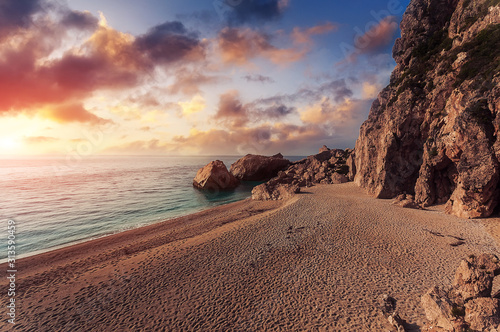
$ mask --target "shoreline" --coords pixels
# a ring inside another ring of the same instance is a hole
[[[204,234],[224,225],[233,222],[242,217],[248,217],[255,213],[255,209],[259,206],[258,213],[264,213],[279,208],[284,202],[256,202],[248,198],[238,201],[220,205],[185,215],[122,231],[93,238],[86,239],[51,248],[25,256],[16,257],[16,264],[29,266],[28,275],[35,273],[40,269],[40,265],[47,266],[49,261],[52,268],[69,262],[76,259],[88,258],[91,254],[100,256],[104,253],[113,258],[117,258],[168,244]],[[172,233],[172,237],[164,240],[158,240],[157,233]],[[7,270],[7,257],[0,264],[0,270]],[[212,219],[214,214],[216,220],[209,220],[208,224],[203,224],[203,219]],[[130,242],[131,238],[137,242]],[[0,286],[5,282],[1,281]]]
[[[44,249],[41,249],[28,253],[15,256],[17,261],[27,258],[48,253],[54,251],[89,242],[131,231],[171,221],[182,218],[185,218],[199,213],[208,211],[220,207],[242,202],[251,199],[251,197],[236,201],[222,204],[210,207],[199,208],[192,212],[188,212],[184,214],[166,219],[159,219],[150,223],[139,224],[135,226],[131,226],[120,230],[99,235],[95,235],[84,238],[74,241],[63,244],[58,245]],[[7,263],[8,257],[0,259],[0,267]]]
[[[293,331],[322,329],[339,330],[384,330],[388,323],[378,309],[381,294],[390,294],[398,300],[398,312],[413,326],[420,326],[426,319],[420,304],[420,296],[432,285],[450,283],[460,260],[471,253],[500,253],[497,230],[500,226],[499,219],[465,220],[444,214],[441,207],[433,207],[426,211],[406,209],[393,205],[391,200],[376,200],[351,183],[339,185],[316,185],[286,201],[258,202],[247,199],[181,217],[18,260],[17,282],[19,306],[16,331],[42,326],[56,330],[62,329],[93,330],[100,326],[112,324],[119,329],[145,330],[161,327],[171,330],[258,330],[269,329]],[[452,246],[457,237],[464,238],[464,244]],[[1,264],[0,269],[6,270],[6,264]]]

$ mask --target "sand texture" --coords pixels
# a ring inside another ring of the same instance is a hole
[[[498,219],[466,220],[447,215],[438,207],[426,211],[405,209],[394,205],[388,200],[375,200],[351,183],[339,185],[318,185],[284,203],[243,201],[175,220],[127,232],[24,259],[18,263],[18,319],[14,331],[386,331],[389,327],[379,308],[381,295],[389,294],[396,298],[399,314],[409,322],[412,330],[418,331],[425,319],[419,300],[426,289],[432,286],[449,284],[461,259],[472,253],[499,253],[494,237]],[[6,330],[6,321],[2,320],[0,330]],[[2,304],[6,301],[6,294],[2,294]],[[2,279],[1,285],[4,290],[6,282]]]

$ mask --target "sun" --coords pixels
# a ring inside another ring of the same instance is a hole
[[[20,140],[14,137],[4,137],[0,138],[0,149],[3,151],[10,151],[15,150],[21,148],[21,144]]]

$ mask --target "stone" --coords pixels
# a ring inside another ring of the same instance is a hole
[[[286,169],[290,165],[290,161],[286,159],[280,154],[270,157],[248,154],[231,165],[230,172],[238,179],[244,181],[266,181],[276,176],[278,172]]]
[[[489,298],[483,297],[485,298],[477,298],[467,302],[465,305],[465,320],[469,325],[472,330],[479,331],[488,331],[492,328],[498,328],[500,324],[500,309],[499,311],[500,299]]]
[[[300,191],[300,187],[310,187],[316,184],[335,184],[344,183],[349,181],[346,174],[349,172],[349,168],[346,164],[346,159],[352,152],[352,150],[329,149],[325,147],[320,149],[320,153],[308,157],[290,164],[289,167],[277,173],[275,177],[270,180],[265,185],[261,185],[255,188],[252,195],[252,199],[265,200],[285,199]],[[236,169],[234,163],[231,169]]]
[[[238,186],[239,182],[231,173],[229,173],[224,163],[220,160],[216,160],[211,162],[199,170],[198,171],[193,181],[193,186],[199,189],[211,191],[216,192],[220,190],[230,190],[234,189]]]
[[[252,200],[261,200],[265,201],[270,200],[284,200],[290,198],[301,191],[298,185],[289,184],[285,184],[279,183],[275,181],[269,181],[269,182],[259,185],[253,188],[252,193]]]
[[[404,327],[405,321],[400,317],[398,313],[394,312],[388,316],[388,320],[391,325],[395,328],[397,332],[406,332],[406,330]]]
[[[402,194],[397,196],[393,203],[393,204],[404,208],[417,209],[422,209],[421,205],[415,202],[414,196],[412,195],[411,195]]]
[[[330,151],[330,149],[325,145],[324,145],[319,149],[319,153]]]
[[[453,285],[455,293],[461,297],[465,301],[479,297],[491,297],[492,287],[494,277],[500,273],[500,266],[498,258],[492,254],[482,254],[478,256],[472,255],[461,261],[454,278]]]
[[[401,38],[396,40],[393,50],[393,56],[397,64],[391,76],[390,84],[381,91],[372,105],[367,119],[361,127],[355,150],[354,181],[372,195],[378,198],[393,198],[402,193],[415,194],[416,203],[426,206],[446,203],[445,212],[464,218],[480,218],[490,216],[499,203],[500,163],[500,140],[495,139],[500,135],[500,77],[498,73],[498,51],[500,43],[500,6],[491,0],[450,1],[444,6],[442,0],[412,0],[401,20]],[[484,58],[478,58],[477,54],[490,54]]]
[[[453,327],[452,318],[453,320],[452,313],[453,304],[447,296],[446,292],[436,286],[437,287],[430,288],[421,298],[421,304],[425,312],[426,318],[433,324],[441,328],[446,329],[452,331]]]
[[[336,172],[334,172],[331,176],[331,180],[332,184],[340,184],[349,182],[349,180],[347,176],[342,174],[340,174]]]

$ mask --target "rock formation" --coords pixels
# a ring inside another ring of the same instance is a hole
[[[437,286],[430,289],[421,297],[421,303],[429,323],[422,331],[434,332],[441,331],[497,331],[500,327],[500,299],[491,296],[494,277],[500,274],[500,261],[494,254],[483,254],[476,257],[472,255],[462,261],[457,269],[452,287],[448,289],[443,289]]]
[[[255,187],[252,191],[252,199],[257,200],[265,200],[263,201],[272,200],[281,200],[286,199],[291,197],[295,194],[300,192],[300,186],[292,184],[280,183],[278,179],[276,178],[265,183]]]
[[[392,198],[402,193],[414,194],[417,203],[427,205],[446,203],[446,212],[465,218],[488,217],[499,202],[500,142],[496,140],[500,129],[500,12],[500,0],[412,0],[401,22],[401,36],[394,45],[393,55],[397,65],[391,76],[390,83],[379,95],[372,105],[368,119],[361,127],[355,150],[355,182],[377,198]]]
[[[349,181],[347,175],[350,170],[346,162],[353,150],[348,150],[329,149],[324,145],[318,154],[307,157],[291,164],[286,170],[279,172],[277,176],[266,183],[254,188],[252,192],[252,198],[259,200],[274,200],[287,198],[300,191],[300,187],[308,187],[317,184],[337,184],[344,183]]]
[[[196,176],[193,181],[193,186],[200,189],[214,192],[218,192],[220,190],[230,190],[236,188],[240,182],[230,173],[229,173],[224,163],[220,160],[216,160],[211,162],[207,165],[202,168],[197,172]]]
[[[244,181],[263,181],[268,180],[276,176],[278,172],[286,168],[290,165],[290,161],[286,159],[280,154],[269,157],[249,154],[231,165],[230,172],[238,179]]]
[[[414,197],[413,195],[401,194],[399,195],[398,195],[393,203],[395,205],[397,205],[404,208],[417,209],[423,209],[420,205],[415,202]]]

